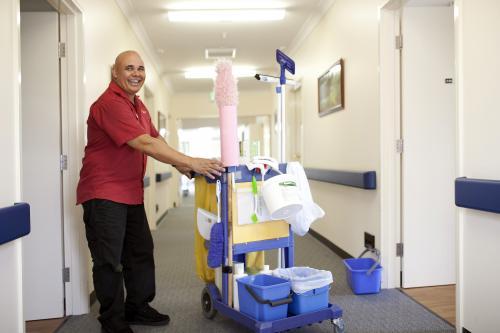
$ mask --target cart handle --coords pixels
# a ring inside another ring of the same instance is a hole
[[[371,275],[372,273],[377,267],[380,263],[380,252],[379,250],[375,248],[367,247],[360,255],[358,258],[360,258],[365,254],[369,252],[374,253],[377,258],[377,259],[373,265],[371,267],[366,273],[366,275]]]
[[[287,298],[282,299],[273,301],[260,298],[255,292],[249,285],[245,284],[246,289],[249,293],[258,303],[263,304],[267,304],[271,306],[272,307],[276,307],[282,305],[288,304],[292,302],[292,293],[290,293],[287,297]]]

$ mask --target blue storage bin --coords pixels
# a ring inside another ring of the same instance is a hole
[[[355,258],[351,259],[345,259],[344,264],[346,268],[347,277],[347,281],[352,290],[356,294],[371,294],[380,292],[382,267],[372,258]],[[369,275],[368,272],[376,263],[375,269]]]
[[[293,315],[296,315],[316,311],[322,309],[327,308],[329,303],[329,293],[330,285],[328,285],[323,287],[314,289],[310,291],[300,294],[292,293],[292,302],[288,308],[288,312]]]
[[[262,274],[240,278],[237,280],[238,286],[238,292],[240,312],[248,315],[259,321],[270,321],[280,319],[287,317],[288,305],[292,300],[290,293],[291,286],[289,281],[273,276]]]

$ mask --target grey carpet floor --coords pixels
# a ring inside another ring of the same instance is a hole
[[[141,333],[174,332],[186,333],[191,332],[248,332],[245,328],[219,314],[212,320],[205,319],[202,314],[200,298],[204,283],[195,276],[193,221],[194,215],[192,206],[184,205],[183,207],[170,210],[154,233],[156,266],[157,295],[152,305],[160,311],[168,313],[171,317],[171,322],[167,327],[153,327],[133,326],[134,332]],[[344,317],[347,333],[383,333],[396,332],[400,333],[421,332],[455,332],[454,328],[396,289],[384,290],[380,294],[361,296],[354,295],[347,285],[344,267],[341,258],[311,236],[307,235],[303,237],[295,237],[295,265],[330,270],[334,276],[334,282],[330,292],[330,302],[338,304],[344,311]],[[100,332],[100,326],[97,320],[98,304],[92,306],[90,314],[70,317],[57,333],[87,333]],[[292,331],[297,333],[334,332],[331,323],[324,322]],[[271,251],[266,254],[267,262],[275,268],[276,254]]]

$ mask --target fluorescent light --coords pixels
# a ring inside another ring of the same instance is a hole
[[[171,22],[220,22],[267,21],[283,20],[285,13],[285,9],[251,9],[249,10],[190,10],[170,11],[167,13],[168,17]]]
[[[185,79],[214,79],[216,76],[215,67],[200,67],[198,68],[194,68],[188,69],[184,74]],[[256,73],[256,69],[254,68],[242,66],[235,66],[232,70],[234,76],[238,78],[247,77],[253,77]]]
[[[243,0],[221,1],[208,1],[190,1],[178,2],[167,6],[166,8],[169,10],[188,10],[231,9],[272,9],[285,8],[285,4],[281,1],[259,0]]]

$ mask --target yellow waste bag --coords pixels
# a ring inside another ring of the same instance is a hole
[[[216,183],[207,183],[206,179],[202,176],[195,177],[195,201],[194,222],[195,229],[195,252],[196,272],[198,277],[206,283],[214,282],[215,276],[214,270],[209,267],[207,263],[208,250],[205,244],[208,243],[200,234],[198,230],[196,221],[198,208],[201,208],[214,214],[217,214]],[[251,274],[255,274],[263,268],[265,259],[263,251],[257,252],[247,253],[246,258],[246,265],[247,271]]]

